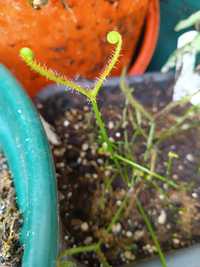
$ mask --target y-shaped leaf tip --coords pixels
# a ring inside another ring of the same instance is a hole
[[[103,83],[114,67],[120,55],[120,53],[122,46],[122,38],[120,34],[116,31],[110,31],[107,35],[107,41],[111,44],[115,45],[115,49],[112,56],[109,61],[103,72],[100,76],[93,89],[88,89],[83,87],[64,77],[64,76],[60,75],[52,70],[45,67],[35,60],[33,51],[29,48],[25,47],[21,49],[19,53],[24,62],[33,70],[42,76],[46,77],[46,78],[59,84],[61,84],[73,89],[74,90],[84,95],[92,102],[92,101],[96,101],[96,98],[101,87]]]

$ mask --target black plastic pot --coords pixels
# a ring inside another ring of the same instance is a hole
[[[153,73],[135,77],[127,77],[127,84],[135,89],[134,94],[139,100],[147,106],[157,105],[161,106],[171,101],[174,81],[174,77],[172,73],[167,74]],[[66,87],[54,85],[50,85],[38,94],[35,102],[42,103],[43,107],[41,110],[42,114],[48,122],[52,122],[68,108],[82,105],[88,101],[83,97],[79,95],[72,96],[70,91]],[[198,267],[200,259],[200,245],[195,245],[195,246],[170,253],[167,256],[168,267]],[[110,103],[117,105],[121,105],[123,102],[123,96],[120,90],[118,89],[119,85],[119,78],[113,78],[106,81],[99,98],[101,105],[106,106]],[[129,267],[135,266],[136,267],[157,267],[162,266],[157,256],[154,259],[135,264],[129,265]],[[91,81],[81,81],[80,83],[91,87],[92,83]]]

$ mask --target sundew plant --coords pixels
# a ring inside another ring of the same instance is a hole
[[[20,55],[24,62],[34,71],[50,80],[67,87],[83,95],[89,102],[92,108],[96,123],[98,127],[100,135],[100,149],[105,152],[113,163],[114,167],[119,170],[122,179],[130,190],[135,186],[134,182],[129,179],[125,178],[121,172],[122,167],[126,166],[132,168],[133,172],[138,173],[139,178],[148,183],[150,182],[155,185],[157,181],[175,189],[179,188],[177,185],[171,178],[173,160],[179,157],[171,151],[168,156],[167,168],[166,175],[161,175],[155,171],[153,165],[148,168],[146,164],[141,165],[130,157],[119,153],[116,145],[111,141],[98,103],[98,96],[104,82],[109,75],[119,59],[122,46],[122,39],[121,34],[115,31],[112,31],[107,34],[107,42],[115,47],[111,57],[97,81],[91,89],[85,88],[79,85],[54,71],[43,66],[35,59],[33,51],[29,48],[22,48],[20,51]],[[146,138],[146,150],[144,154],[144,162],[146,162],[150,156],[150,152],[155,142],[157,146],[161,141],[174,134],[179,130],[179,126],[194,114],[193,107],[184,114],[184,116],[168,129],[164,130],[159,133],[159,138],[156,134],[156,120],[164,115],[169,113],[172,109],[189,101],[189,97],[180,101],[169,104],[155,116],[149,113],[133,96],[123,78],[121,84],[121,88],[125,95],[127,100],[136,112],[137,116],[138,124],[137,123],[138,131]],[[57,265],[58,267],[65,266],[72,266],[73,264],[65,259],[66,257],[88,252],[92,252],[96,253],[102,265],[106,267],[110,266],[102,251],[103,240],[99,240],[97,243],[70,248],[64,251],[59,255]],[[153,226],[151,223],[147,213],[138,197],[136,195],[136,206],[143,219],[149,234],[156,248],[156,251],[160,258],[161,263],[163,267],[167,266],[166,260],[160,245]],[[107,233],[110,233],[113,225],[118,222],[123,215],[124,209],[130,197],[128,192],[106,229]],[[143,118],[148,121],[149,128],[147,134],[142,130],[140,122]],[[158,190],[162,190],[158,185]],[[76,97],[75,95],[71,97]]]
[[[116,64],[118,60],[122,46],[122,39],[120,34],[115,31],[110,31],[107,36],[107,41],[111,44],[115,45],[116,47],[110,60],[103,72],[98,79],[96,83],[92,89],[85,88],[77,84],[72,81],[67,79],[63,76],[58,74],[52,70],[48,69],[40,64],[34,59],[34,55],[33,51],[29,48],[22,48],[20,51],[20,56],[31,69],[36,72],[50,80],[55,82],[58,84],[66,86],[83,95],[88,99],[92,106],[96,120],[96,122],[99,128],[102,139],[102,148],[108,151],[111,158],[116,162],[122,161],[130,165],[139,170],[151,175],[155,178],[167,183],[172,186],[176,185],[171,181],[166,180],[166,178],[156,173],[152,172],[148,169],[132,161],[128,160],[122,156],[115,153],[114,149],[110,141],[98,104],[97,97],[102,86],[104,82]]]

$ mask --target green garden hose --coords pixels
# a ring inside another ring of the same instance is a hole
[[[17,198],[17,203],[23,216],[23,224],[21,234],[21,241],[24,247],[24,252],[22,262],[22,267],[55,267],[58,248],[58,222],[57,205],[56,182],[53,162],[47,139],[38,115],[32,103],[24,91],[18,83],[4,66],[0,64],[0,147],[6,157],[13,177]]]

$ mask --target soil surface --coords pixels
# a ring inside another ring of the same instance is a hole
[[[20,227],[22,222],[21,220],[21,216],[17,208],[16,203],[15,191],[13,187],[12,180],[5,157],[0,153],[0,267],[15,267],[20,266],[23,250],[19,242],[19,235]]]
[[[186,120],[180,126],[180,130],[168,137],[164,136],[162,141],[153,149],[145,161],[144,154],[146,145],[144,138],[136,134],[132,120],[130,106],[125,110],[124,106],[116,105],[107,105],[102,107],[102,112],[111,141],[120,153],[148,168],[152,168],[158,173],[166,176],[177,184],[177,188],[172,187],[151,177],[122,164],[121,171],[125,179],[120,179],[120,172],[107,153],[102,150],[97,127],[88,105],[74,107],[70,106],[63,112],[50,121],[61,141],[60,145],[51,147],[55,159],[59,193],[60,212],[63,229],[63,248],[68,248],[91,245],[100,241],[103,254],[99,255],[95,253],[83,253],[76,256],[81,263],[87,266],[101,266],[102,259],[106,259],[109,264],[116,267],[122,264],[131,262],[150,257],[158,253],[137,205],[138,198],[142,205],[156,234],[162,248],[165,252],[187,246],[200,241],[200,152],[199,127],[190,127],[192,123],[198,123],[199,115],[191,120]],[[171,113],[157,121],[157,131],[158,135],[173,126],[177,120],[177,116],[181,115],[185,111],[177,109],[175,113]],[[175,156],[169,169],[169,153]],[[157,105],[150,110],[155,115],[159,109]],[[121,214],[116,221],[114,218],[121,208]],[[144,122],[143,129],[148,128],[148,124]],[[41,112],[43,107],[40,105]]]

